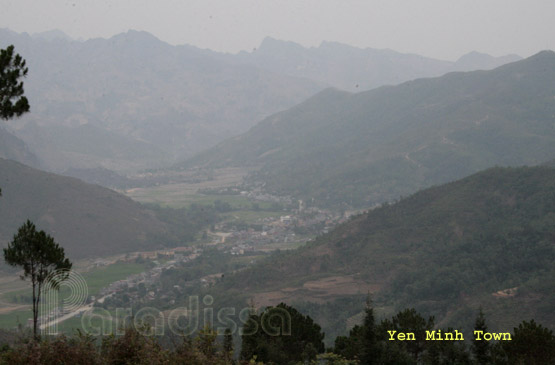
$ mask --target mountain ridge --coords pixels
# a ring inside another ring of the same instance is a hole
[[[506,63],[514,62],[523,59],[517,55],[507,55],[499,57],[494,57],[483,53],[473,52],[463,55],[456,61],[445,61],[410,53],[403,53],[388,49],[360,48],[336,42],[324,41],[317,47],[304,47],[294,42],[280,40],[270,37],[265,37],[257,49],[250,52],[243,51],[234,56],[244,62],[250,63],[273,71],[295,76],[305,76],[332,86],[353,92],[372,89],[384,85],[394,85],[416,78],[441,76],[446,73],[456,71],[469,71],[479,69],[492,69]]]
[[[338,305],[337,312],[353,300],[361,300],[370,291],[378,313],[392,313],[410,306],[427,315],[434,315],[441,326],[469,327],[468,319],[481,307],[487,315],[490,329],[510,328],[523,318],[534,318],[554,328],[555,317],[551,309],[555,301],[551,288],[555,272],[551,264],[555,257],[555,169],[547,167],[498,168],[488,169],[456,181],[423,190],[392,204],[387,204],[353,217],[347,222],[298,249],[275,254],[247,269],[227,275],[212,290],[223,298],[234,293],[247,301],[253,299],[257,306],[274,305],[281,300],[311,308],[317,316],[319,305]],[[322,318],[320,323],[333,322],[330,318]]]
[[[539,164],[555,157],[555,131],[553,127],[555,111],[552,99],[555,94],[555,52],[545,51],[524,60],[502,66],[490,71],[454,72],[438,78],[425,78],[353,94],[329,89],[288,110],[265,119],[242,135],[226,141],[177,167],[214,167],[224,164],[238,166],[258,166],[259,170],[248,177],[248,184],[262,184],[270,193],[293,196],[302,199],[316,199],[319,205],[356,204],[367,207],[411,193],[423,187],[454,180],[494,165],[508,165]],[[329,196],[329,191],[334,191],[335,196]]]
[[[0,126],[0,158],[11,159],[37,168],[41,166],[41,163],[36,155],[32,153],[24,142],[16,136],[8,131],[4,126]]]
[[[99,257],[132,251],[151,250],[160,248],[172,238],[170,227],[156,217],[154,213],[127,197],[106,188],[84,182],[75,178],[58,175],[41,171],[14,161],[0,158],[0,186],[2,193],[0,200],[0,241],[3,246],[11,239],[18,227],[28,219],[32,220],[38,228],[50,233],[65,249],[70,258]]]
[[[30,71],[25,81],[25,90],[33,110],[21,118],[10,122],[10,126],[19,138],[23,139],[33,151],[37,145],[43,146],[35,152],[40,155],[44,154],[46,167],[54,171],[62,171],[70,167],[87,168],[103,167],[124,172],[169,165],[175,158],[188,156],[225,138],[246,129],[260,118],[293,105],[321,89],[318,83],[309,80],[280,75],[248,65],[237,65],[216,57],[215,53],[189,46],[172,46],[145,32],[130,31],[107,39],[97,38],[82,42],[57,39],[54,43],[22,34],[0,30],[0,48],[14,43],[16,51],[26,60]],[[122,156],[116,161],[107,161],[101,155],[104,151],[99,148],[81,158],[70,142],[55,143],[46,130],[55,127],[69,130],[87,124],[106,133],[122,137],[132,142],[111,144]],[[142,149],[146,152],[150,149],[163,150],[164,156],[154,161],[140,152],[133,161],[124,156],[126,149],[134,143],[143,143],[152,146]],[[47,132],[31,137],[25,127],[30,123]],[[147,163],[139,164],[143,156]]]
[[[16,49],[27,61],[30,72],[25,81],[26,91],[33,110],[19,120],[10,122],[11,129],[37,155],[43,156],[44,167],[57,172],[72,168],[107,168],[122,174],[150,168],[159,168],[191,156],[216,144],[228,137],[244,132],[258,121],[274,113],[291,107],[329,86],[340,87],[357,91],[385,84],[396,83],[417,77],[442,74],[451,67],[442,61],[390,51],[367,51],[348,46],[327,45],[308,49],[292,43],[298,54],[265,51],[267,44],[250,53],[224,54],[188,45],[173,46],[146,32],[133,30],[112,36],[108,39],[96,38],[84,41],[70,40],[55,31],[36,36],[0,30],[0,48],[14,43]],[[75,134],[75,129],[90,123],[98,133],[113,134],[110,147],[119,157],[115,160],[105,158],[101,147],[84,154],[68,138],[61,141],[53,138],[51,128],[63,129],[67,136]],[[138,143],[144,146],[133,158],[125,154],[126,150],[133,150]]]

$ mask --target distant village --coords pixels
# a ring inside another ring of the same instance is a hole
[[[203,245],[178,247],[146,252],[133,252],[119,258],[119,262],[149,262],[152,266],[148,270],[114,282],[99,291],[96,296],[90,296],[87,301],[87,307],[99,306],[107,308],[115,305],[141,302],[145,303],[155,300],[165,300],[170,306],[175,303],[175,294],[184,290],[179,284],[175,284],[171,291],[160,289],[158,284],[163,271],[179,268],[203,255],[203,247],[214,247],[229,255],[236,256],[268,253],[272,251],[297,247],[319,235],[326,233],[336,225],[344,222],[357,212],[340,213],[314,207],[306,208],[301,200],[297,208],[285,211],[283,215],[270,217],[261,217],[247,227],[224,221],[213,226],[213,231],[207,230],[205,236],[211,241]],[[252,200],[265,201],[282,204],[291,204],[290,199],[266,194],[240,191],[240,194],[248,197]],[[60,307],[39,318],[39,323],[50,323],[61,317],[72,314]],[[221,275],[212,274],[190,281],[184,286],[200,285],[207,286],[216,281]],[[96,268],[111,265],[113,261],[105,259],[98,259],[91,263],[91,268]],[[73,314],[80,316],[81,312]]]

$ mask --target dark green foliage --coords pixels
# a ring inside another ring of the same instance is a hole
[[[4,49],[0,49],[0,119],[8,120],[21,115],[29,111],[30,107],[27,99],[23,94],[24,92],[22,79],[26,76],[28,71],[25,60],[18,54],[14,54],[14,46],[12,45]],[[39,166],[39,162],[37,158],[27,147],[24,142],[0,125],[0,157],[11,159],[33,166]]]
[[[364,328],[356,324],[350,331],[348,336],[340,336],[336,337],[333,352],[351,360],[359,359],[362,352],[363,340],[364,342],[363,336]]]
[[[267,307],[260,315],[252,313],[243,329],[242,340],[241,359],[248,361],[256,356],[257,361],[279,364],[293,364],[300,361],[309,361],[315,359],[317,354],[324,352],[323,334],[319,325],[313,322],[311,318],[303,315],[294,308],[282,303],[275,307]]]
[[[51,274],[57,271],[63,270],[67,271],[71,269],[72,265],[68,258],[65,257],[64,249],[57,244],[51,236],[42,231],[37,231],[35,225],[29,220],[18,229],[18,232],[13,239],[3,251],[5,260],[9,265],[23,268],[23,275],[21,279],[30,278],[32,284],[33,306],[33,332],[36,339],[37,335],[38,306],[40,302],[41,290],[42,286]],[[64,280],[63,274],[59,280]],[[55,288],[58,283],[53,283]]]
[[[421,343],[419,340],[414,345],[401,342],[392,342],[388,340],[387,330],[395,328],[407,328],[407,333],[409,328],[419,328],[426,325],[421,323],[422,317],[417,313],[412,310],[406,310],[401,312],[391,320],[382,321],[379,326],[375,322],[374,310],[368,301],[362,326],[355,326],[350,332],[348,337],[339,337],[336,339],[334,352],[339,354],[350,360],[360,360],[360,364],[416,364],[416,358],[406,349],[418,349],[417,356],[424,350],[420,349]]]
[[[368,299],[365,311],[365,315],[362,330],[362,349],[360,358],[363,365],[380,364],[381,354],[381,348],[378,344],[378,337],[376,331],[376,327],[374,313],[374,309],[372,308],[370,300]]]
[[[473,351],[475,361],[479,364],[489,364],[491,360],[490,351],[490,341],[473,341],[472,346],[472,353]],[[476,331],[483,331],[484,333],[488,332],[484,314],[481,307],[475,322],[474,329]]]
[[[23,86],[23,82],[19,80],[26,76],[28,71],[25,60],[18,54],[14,54],[14,45],[9,45],[6,50],[0,48],[0,119],[8,120],[15,116],[18,117],[24,113],[29,111],[30,107],[27,98],[23,95],[24,91]],[[1,140],[6,139],[3,129],[0,133]],[[11,137],[8,133],[8,139]],[[1,197],[1,188],[0,195]]]
[[[83,335],[79,335],[72,338],[68,338],[63,335],[53,339],[48,339],[41,341],[31,341],[25,344],[21,344],[9,349],[2,354],[0,358],[0,363],[4,364],[19,365],[72,365],[76,364],[89,365],[97,365],[105,364],[98,355],[98,352],[93,338]]]
[[[284,287],[299,287],[305,282],[318,278],[339,275],[354,275],[367,283],[383,284],[374,297],[380,306],[391,306],[395,309],[411,307],[422,313],[435,316],[441,322],[449,312],[448,325],[461,329],[470,330],[472,325],[466,319],[481,302],[488,311],[495,314],[490,320],[490,327],[502,329],[508,324],[514,326],[523,315],[532,316],[546,323],[555,323],[553,308],[555,297],[549,283],[553,283],[555,255],[555,169],[544,167],[523,167],[519,168],[493,168],[452,183],[424,190],[394,204],[385,205],[358,216],[298,250],[273,255],[248,269],[226,277],[228,284],[235,281],[235,287],[263,291]],[[518,286],[518,291],[514,296],[495,301],[493,293]]]
[[[529,322],[524,321],[516,328],[514,328],[514,334],[511,341],[504,342],[502,347],[506,354],[509,364],[525,364],[530,365],[551,364],[555,364],[555,336],[552,331],[538,324],[533,319]]]
[[[426,331],[434,329],[434,318],[429,316],[428,321],[423,317],[413,308],[403,310],[391,318],[391,320],[387,319],[383,320],[378,327],[377,332],[381,340],[389,340],[388,330],[393,330],[398,332],[396,333],[414,333],[416,340],[412,341],[405,341],[400,343],[403,350],[410,354],[415,362],[419,360],[427,345],[426,336]]]
[[[192,206],[187,209],[175,209],[152,207],[146,207],[115,191],[98,186],[85,183],[77,179],[44,172],[10,160],[0,159],[0,183],[3,195],[0,202],[0,240],[8,241],[21,222],[28,218],[40,225],[47,231],[56,232],[56,238],[65,248],[68,255],[73,258],[96,257],[109,256],[118,253],[155,250],[167,247],[184,246],[194,241],[201,230],[218,219],[217,213],[214,208],[202,206]]]
[[[339,336],[346,334],[346,322],[353,317],[361,314],[360,302],[364,301],[365,295],[361,293],[356,295],[342,297],[327,301],[323,303],[316,303],[308,301],[298,301],[292,302],[293,306],[303,314],[308,315],[321,325],[326,335],[325,341],[326,346],[330,346],[334,345],[334,340]]]
[[[160,346],[154,338],[142,335],[139,331],[133,328],[127,328],[123,336],[119,337],[110,336],[103,339],[101,351],[103,357],[106,364],[122,365],[127,364],[159,364],[163,363],[164,355]]]
[[[400,312],[390,319],[385,319],[377,326],[373,326],[373,315],[371,308],[367,308],[363,325],[354,327],[350,332],[348,337],[342,336],[337,337],[335,341],[334,353],[351,360],[360,360],[361,364],[446,364],[550,364],[555,363],[555,337],[552,331],[533,322],[522,322],[514,331],[511,341],[492,342],[484,341],[474,341],[473,335],[471,342],[443,340],[425,340],[425,331],[434,329],[433,317],[426,320],[417,312],[413,309],[407,309]],[[417,340],[391,341],[387,330],[396,330],[400,333],[414,333]],[[488,331],[483,313],[480,309],[475,326],[476,330]],[[471,358],[467,344],[470,344],[475,359]],[[446,328],[442,333],[453,332],[453,328]]]
[[[449,365],[453,364],[460,365],[471,365],[472,363],[470,356],[464,342],[460,341],[445,341],[442,340],[438,341],[429,341],[426,352],[423,356],[423,360],[425,364],[436,365]],[[448,328],[442,331],[443,333],[455,331],[451,328]]]
[[[224,333],[223,348],[223,353],[227,360],[231,361],[232,357],[233,359],[234,349],[233,338],[231,329],[227,328],[226,329]]]
[[[14,117],[18,117],[29,111],[30,107],[27,98],[23,96],[24,92],[22,78],[26,76],[28,72],[25,60],[18,54],[14,54],[14,45],[9,45],[6,50],[0,48],[0,118],[7,120]]]
[[[291,307],[281,304],[277,307],[269,307],[259,315],[253,311],[243,329],[241,359],[236,362],[232,357],[233,348],[230,329],[226,330],[221,342],[217,339],[216,331],[209,326],[205,326],[194,338],[186,336],[179,340],[172,339],[172,346],[168,347],[156,336],[148,336],[148,327],[127,327],[121,336],[108,336],[97,339],[79,332],[71,338],[64,337],[46,338],[40,341],[17,340],[0,347],[0,364],[18,365],[23,364],[145,364],[229,365],[237,363],[244,364],[314,364],[349,365],[373,363],[383,365],[439,365],[458,364],[462,365],[479,364],[471,359],[467,344],[463,341],[428,341],[417,362],[402,341],[389,341],[379,332],[386,328],[385,324],[391,325],[395,323],[401,328],[419,328],[423,325],[428,326],[429,320],[424,322],[421,315],[411,310],[405,310],[377,326],[373,323],[371,307],[367,308],[364,323],[353,328],[349,337],[337,338],[334,351],[323,354],[320,328],[307,317],[300,315]],[[532,321],[521,323],[514,331],[512,341],[492,342],[490,364],[508,365],[517,364],[554,364],[555,355],[555,337],[551,331]],[[272,315],[272,311],[279,308],[291,312],[291,326],[282,324],[281,311]],[[368,326],[374,326],[374,333],[365,331]],[[267,331],[260,331],[265,322]],[[452,332],[453,328],[447,328],[443,332]],[[368,347],[374,356],[368,356]],[[344,352],[351,346],[350,353]]]

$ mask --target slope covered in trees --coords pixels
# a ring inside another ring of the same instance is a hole
[[[185,243],[204,225],[210,223],[215,213],[207,210],[191,212],[185,211],[151,210],[114,191],[95,185],[88,184],[74,178],[60,176],[34,169],[10,160],[0,159],[0,186],[2,190],[0,201],[0,242],[5,243],[9,241],[20,225],[28,219],[32,220],[38,227],[55,236],[71,258],[96,257],[125,252],[160,248],[165,245]]]
[[[273,297],[290,302],[314,302],[302,308],[313,308],[308,312],[325,326],[324,303],[336,300],[340,308],[335,308],[336,313],[349,306],[349,301],[337,301],[338,298],[354,298],[372,291],[380,314],[413,306],[426,315],[435,315],[438,325],[458,325],[482,305],[493,329],[501,329],[516,325],[518,319],[534,318],[551,327],[555,326],[555,319],[552,309],[555,304],[553,291],[555,250],[555,169],[544,167],[523,167],[519,168],[493,168],[452,183],[427,189],[391,205],[386,205],[355,217],[300,249],[275,255],[231,276],[227,275],[214,289],[214,293],[246,293],[260,304],[271,303]]]
[[[441,78],[416,80],[399,85],[355,94],[329,89],[293,108],[265,119],[245,134],[232,138],[184,163],[179,167],[236,165],[260,167],[248,180],[253,184],[259,184],[272,193],[311,199],[319,206],[344,204],[366,207],[412,193],[421,188],[454,180],[495,165],[534,165],[552,159],[555,154],[554,104],[555,86],[555,52],[545,51],[527,59],[500,67],[494,70],[447,74]]]

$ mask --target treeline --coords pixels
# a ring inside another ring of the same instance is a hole
[[[318,324],[292,307],[282,303],[259,312],[252,310],[240,332],[241,346],[238,350],[231,329],[204,327],[194,336],[166,336],[159,338],[150,335],[152,329],[146,325],[139,328],[130,325],[120,337],[112,335],[96,338],[79,332],[71,338],[61,336],[39,340],[21,340],[17,343],[0,347],[0,363],[13,365],[22,364],[245,364],[320,364],[337,365],[360,364],[408,365],[415,364],[555,364],[555,334],[533,320],[520,323],[512,332],[505,335],[506,340],[492,341],[469,339],[463,340],[430,340],[430,333],[440,334],[457,333],[453,328],[438,329],[433,317],[424,318],[415,309],[407,309],[377,323],[371,304],[367,303],[363,323],[352,328],[348,336],[337,336],[333,347],[325,349],[323,340],[325,335]],[[487,338],[488,327],[481,309],[475,320],[474,331],[481,331],[483,338]]]

